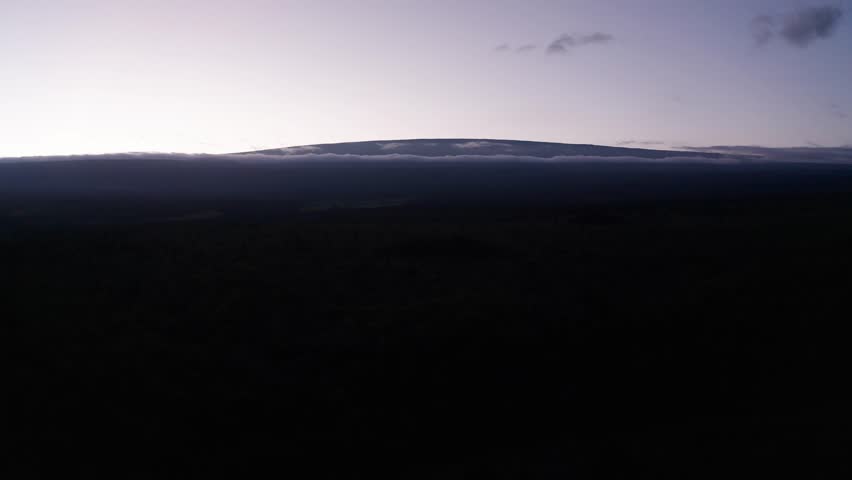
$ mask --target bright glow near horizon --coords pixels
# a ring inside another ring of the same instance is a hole
[[[613,145],[634,140],[633,146],[661,147],[751,144],[770,146],[852,144],[852,0],[717,0],[612,0],[301,0],[4,0],[0,6],[0,54],[5,68],[0,80],[0,157],[138,151],[219,153],[314,143],[405,138],[499,138]],[[846,10],[828,32],[799,46],[779,33],[760,46],[750,30],[752,19],[765,14],[780,20],[809,6],[833,6]],[[563,34],[574,35],[564,54],[547,54],[546,48]]]

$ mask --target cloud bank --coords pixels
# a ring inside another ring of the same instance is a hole
[[[122,154],[51,156],[38,157],[0,158],[0,164],[34,162],[89,161],[124,161],[141,160],[207,162],[230,162],[251,164],[270,163],[306,163],[413,162],[490,163],[494,162],[539,163],[604,163],[711,163],[724,164],[739,163],[741,159],[724,157],[682,156],[675,155],[663,158],[653,158],[634,156],[607,156],[585,155],[546,157],[539,157],[516,155],[478,155],[472,154],[433,156],[424,156],[400,154],[372,155],[320,154],[288,155],[256,154],[227,154],[223,155],[211,154],[148,153],[127,153]]]
[[[0,164],[42,162],[79,161],[138,161],[142,160],[208,162],[228,162],[252,164],[343,162],[347,163],[368,162],[432,162],[477,163],[500,162],[535,163],[580,163],[584,162],[629,163],[691,163],[714,164],[797,163],[823,163],[852,165],[852,146],[831,148],[817,147],[773,148],[757,146],[735,146],[681,147],[686,151],[699,153],[689,156],[682,152],[672,152],[671,156],[656,158],[628,155],[567,155],[550,157],[504,154],[479,155],[467,152],[479,146],[471,144],[460,144],[456,147],[464,153],[430,156],[392,153],[375,155],[340,154],[323,153],[321,148],[316,147],[313,153],[291,154],[250,153],[246,154],[222,154],[134,153],[95,155],[82,155],[4,158],[0,158]]]
[[[841,7],[829,5],[802,8],[786,15],[760,15],[753,18],[750,25],[752,37],[758,46],[766,46],[775,36],[780,36],[790,45],[801,48],[806,48],[817,40],[830,38],[836,31],[845,13]]]
[[[686,150],[704,152],[717,153],[735,158],[750,159],[745,162],[790,163],[816,163],[847,164],[852,165],[852,146],[838,147],[807,147],[773,148],[758,146],[713,146],[711,147],[682,147]]]

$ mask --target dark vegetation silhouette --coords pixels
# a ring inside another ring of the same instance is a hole
[[[43,478],[60,472],[66,478],[195,478],[290,475],[312,478],[711,478],[789,474],[822,479],[847,463],[850,397],[845,393],[852,235],[852,167],[841,166],[401,164],[245,165],[137,161],[0,165],[0,254],[7,406],[3,429],[14,445],[4,466],[16,478]],[[373,200],[407,198],[378,208],[339,208],[334,205],[383,205]]]

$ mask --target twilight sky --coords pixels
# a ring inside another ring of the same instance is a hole
[[[807,145],[839,146],[852,144],[852,0],[146,0],[0,0],[0,157],[138,151],[197,152],[217,153],[325,142],[413,138],[497,138],[655,147],[734,145],[792,146]]]

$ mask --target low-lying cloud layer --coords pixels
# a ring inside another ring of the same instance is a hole
[[[584,162],[631,163],[694,163],[717,164],[790,163],[823,163],[852,165],[852,146],[832,148],[815,147],[771,148],[756,146],[681,147],[686,151],[677,152],[673,151],[670,156],[657,157],[636,155],[560,155],[549,157],[509,154],[477,154],[477,148],[496,146],[493,142],[472,142],[456,144],[455,148],[458,152],[431,156],[393,153],[395,143],[387,143],[385,149],[388,153],[371,155],[324,153],[321,147],[313,147],[311,153],[274,154],[268,153],[222,154],[132,153],[117,154],[53,156],[17,158],[0,158],[0,164],[31,162],[129,160],[227,162],[249,163],[258,164],[262,163],[407,162],[437,162],[474,163],[497,162],[537,163]]]
[[[852,164],[852,146],[840,147],[807,147],[773,148],[757,146],[715,146],[698,148],[692,147],[685,147],[686,150],[718,153],[728,156],[742,158],[751,158],[755,161],[783,163],[817,163]]]
[[[776,35],[782,38],[789,44],[801,48],[806,48],[817,40],[830,38],[836,31],[845,13],[841,7],[830,5],[806,7],[785,15],[760,15],[753,18],[750,25],[753,38],[756,44],[760,46],[767,45]]]
[[[0,163],[77,161],[120,160],[193,161],[252,163],[316,163],[323,162],[330,163],[343,162],[347,163],[368,162],[439,162],[472,163],[507,162],[530,163],[590,162],[627,163],[719,163],[723,164],[740,163],[740,159],[724,157],[684,156],[675,155],[663,158],[653,158],[634,156],[600,156],[590,155],[539,157],[515,155],[479,155],[471,154],[436,156],[423,156],[399,154],[373,155],[323,154],[280,155],[262,154],[210,154],[128,153],[126,154],[80,155],[13,158],[0,158]]]

